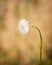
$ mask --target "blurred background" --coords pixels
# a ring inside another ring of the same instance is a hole
[[[52,65],[52,0],[0,0],[0,65],[39,65],[40,63],[40,38],[37,30],[35,30],[30,27],[30,29],[28,33],[26,34],[21,34],[18,30],[18,24],[19,20],[23,19],[23,18],[27,20],[28,20],[29,24],[29,25],[33,25],[37,26],[40,30],[42,34],[43,42],[42,57],[42,61],[43,61],[42,65]]]

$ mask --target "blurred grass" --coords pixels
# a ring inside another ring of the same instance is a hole
[[[1,63],[0,64],[1,65],[22,65],[18,62],[17,61],[17,60],[13,62],[8,61]],[[52,61],[48,60],[50,61],[43,62],[43,64],[41,65],[52,65]],[[34,65],[34,63],[33,63],[29,65]],[[38,63],[37,65],[39,65]],[[35,63],[35,65],[36,65],[36,64]]]
[[[12,62],[8,61],[4,61],[0,63],[0,65],[20,65],[20,61],[19,63],[18,60],[16,60]],[[0,61],[2,59],[6,59],[4,58],[8,55],[4,52],[6,51],[0,51]],[[43,65],[52,65],[52,60],[46,60],[46,61],[41,64]],[[2,6],[2,8],[1,7],[0,9],[2,9],[2,11],[5,10],[3,8],[5,6]],[[0,17],[0,21],[3,20],[2,17]],[[8,1],[6,0],[0,0],[1,1]],[[0,22],[0,26],[2,23],[3,22]],[[37,5],[37,0],[35,0],[36,2]],[[34,63],[35,63],[34,59],[33,62]],[[16,9],[18,10],[17,7]],[[3,13],[3,12],[0,12],[2,13]],[[38,63],[40,62],[36,62]],[[33,65],[32,63],[31,65]],[[26,10],[27,10],[27,9],[26,8]],[[23,13],[24,13],[24,12],[23,11]],[[19,14],[19,13],[18,12],[18,14]],[[4,14],[2,14],[2,15],[3,15]],[[19,40],[20,40],[20,39],[19,38]],[[38,65],[39,65],[40,64],[38,64]]]

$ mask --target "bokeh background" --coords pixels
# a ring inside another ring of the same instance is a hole
[[[40,38],[37,30],[35,30],[30,27],[30,29],[28,33],[26,34],[21,34],[18,30],[18,24],[19,20],[20,20],[24,18],[29,21],[29,25],[33,25],[37,26],[40,30],[42,34],[43,42],[42,58],[43,63],[41,64],[44,65],[52,65],[52,0],[0,0],[0,65],[39,65],[40,63]]]

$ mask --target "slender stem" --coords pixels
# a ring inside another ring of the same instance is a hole
[[[38,27],[37,27],[33,25],[32,27],[38,30],[40,37],[40,65],[42,65],[42,35]]]

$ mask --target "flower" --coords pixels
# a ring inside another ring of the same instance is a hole
[[[18,30],[23,34],[25,34],[29,32],[29,28],[28,21],[24,19],[21,19],[18,24]]]

